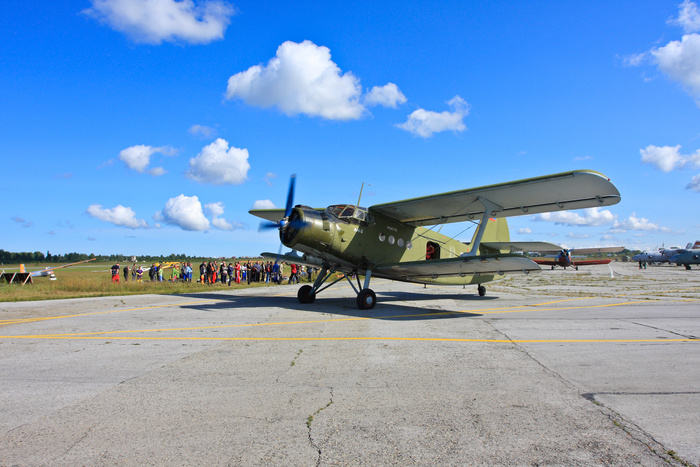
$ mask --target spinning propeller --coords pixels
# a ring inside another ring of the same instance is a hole
[[[287,199],[283,218],[276,222],[266,221],[261,222],[259,226],[259,230],[263,230],[278,229],[280,233],[280,239],[284,245],[285,241],[285,238],[291,239],[295,236],[298,230],[306,224],[306,222],[293,212],[294,202],[294,196],[296,175],[291,175]],[[279,258],[281,251],[283,245],[280,245],[280,252],[277,253]]]

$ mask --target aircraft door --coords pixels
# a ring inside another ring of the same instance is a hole
[[[428,260],[440,259],[440,245],[434,242],[427,242],[426,249],[426,255],[425,259]]]

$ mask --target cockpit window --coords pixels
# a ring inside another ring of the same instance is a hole
[[[326,213],[346,222],[355,223],[366,223],[368,215],[366,207],[364,208],[352,205],[333,205],[326,208]]]

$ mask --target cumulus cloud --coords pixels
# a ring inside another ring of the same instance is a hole
[[[520,234],[524,235],[528,234],[532,234],[532,229],[528,228],[521,228],[517,230],[517,233]]]
[[[210,222],[204,215],[202,206],[197,196],[188,197],[182,194],[174,198],[169,199],[161,212],[157,213],[155,217],[157,221],[162,221],[168,224],[177,226],[185,230],[192,231],[205,231],[210,229]]]
[[[249,105],[264,108],[275,107],[288,116],[304,115],[332,120],[346,121],[359,119],[368,112],[366,106],[380,105],[394,108],[407,100],[394,83],[372,88],[363,98],[360,80],[351,72],[343,73],[339,66],[331,59],[330,49],[307,40],[300,43],[288,41],[279,46],[274,57],[264,65],[255,65],[245,71],[234,74],[228,80],[226,98],[230,100],[239,99]]]
[[[700,35],[693,32],[693,34],[684,35],[680,41],[671,41],[665,46],[653,49],[651,53],[654,58],[659,69],[673,80],[679,82],[683,87],[695,100],[697,105],[700,106]]]
[[[700,30],[700,14],[696,2],[686,0],[680,4],[678,17],[668,22],[682,27],[685,33],[680,40],[673,40],[663,46],[653,48],[646,52],[625,56],[622,62],[628,66],[641,66],[648,63],[655,64],[660,71],[671,79],[679,83],[695,101],[696,105],[700,106],[700,35],[696,33]]]
[[[141,219],[137,219],[135,213],[130,207],[126,207],[119,205],[113,208],[104,208],[98,204],[91,204],[86,211],[91,216],[118,226],[122,226],[132,228],[147,228],[148,226],[147,222]]]
[[[616,220],[616,216],[612,214],[609,210],[605,210],[601,211],[600,208],[590,208],[582,210],[582,214],[575,211],[563,211],[543,213],[533,217],[534,220],[541,221],[554,222],[555,224],[571,226],[599,226],[612,223]]]
[[[632,213],[630,217],[619,222],[614,223],[613,229],[617,231],[648,231],[671,232],[671,229],[651,222],[648,219],[636,216],[636,213]]]
[[[235,9],[227,2],[215,0],[204,0],[196,3],[192,0],[91,0],[92,7],[85,9],[83,13],[124,34],[136,43],[159,44],[164,41],[203,44],[222,39]]]
[[[690,0],[684,0],[679,6],[679,14],[678,18],[673,19],[668,22],[680,25],[684,30],[687,33],[700,31],[700,11],[695,3]]]
[[[257,65],[229,77],[226,95],[228,99],[240,99],[250,105],[267,108],[274,106],[287,115],[305,114],[311,116],[318,116],[332,120],[351,120],[361,118],[365,108],[359,103],[362,90],[358,79],[350,72],[343,74],[338,66],[332,61],[329,49],[307,40],[301,43],[285,42],[278,47],[276,55],[264,66]]]
[[[204,147],[200,153],[194,158],[190,158],[190,168],[185,174],[187,177],[200,183],[206,183],[216,185],[221,185],[232,184],[237,185],[246,181],[247,177],[247,173],[250,168],[248,160],[249,155],[247,149],[241,149],[233,147],[229,148],[229,143],[222,138],[218,138],[212,143]]]
[[[436,133],[450,130],[459,132],[464,131],[466,127],[463,122],[463,118],[469,114],[469,104],[458,95],[447,102],[453,111],[436,112],[419,109],[409,115],[408,119],[405,123],[396,125],[398,127],[420,137],[427,138]]]
[[[276,207],[274,203],[270,200],[266,199],[267,200],[258,200],[254,202],[252,210],[253,209],[276,209]]]
[[[386,107],[397,108],[398,105],[404,103],[408,100],[399,89],[397,85],[393,83],[389,83],[386,85],[381,87],[375,86],[364,96],[364,105],[368,107],[380,105]]]
[[[680,150],[681,146],[679,145],[673,147],[669,146],[659,147],[651,145],[639,150],[642,157],[642,162],[651,164],[664,172],[669,172],[673,170],[679,170],[687,167],[700,168],[700,150],[696,150],[692,155],[681,155]],[[699,193],[698,182],[700,179],[700,175],[696,175],[686,187],[686,188]]]
[[[211,222],[212,226],[218,229],[223,230],[233,230],[234,226],[225,220],[225,219],[218,217],[224,214],[224,206],[222,202],[215,203],[205,204],[205,210],[210,213],[211,218]]]
[[[125,149],[120,152],[119,157],[128,167],[140,173],[144,173],[150,163],[151,156],[157,153],[169,156],[175,154],[176,150],[170,146],[155,147],[144,145],[136,145]],[[161,167],[154,167],[147,172],[154,176],[159,176],[164,174],[165,170]]]

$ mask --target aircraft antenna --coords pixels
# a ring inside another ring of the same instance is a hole
[[[358,207],[360,206],[361,198],[364,186],[364,182],[362,182],[361,188],[358,199],[357,205]],[[370,186],[372,185],[370,184],[369,184]]]

